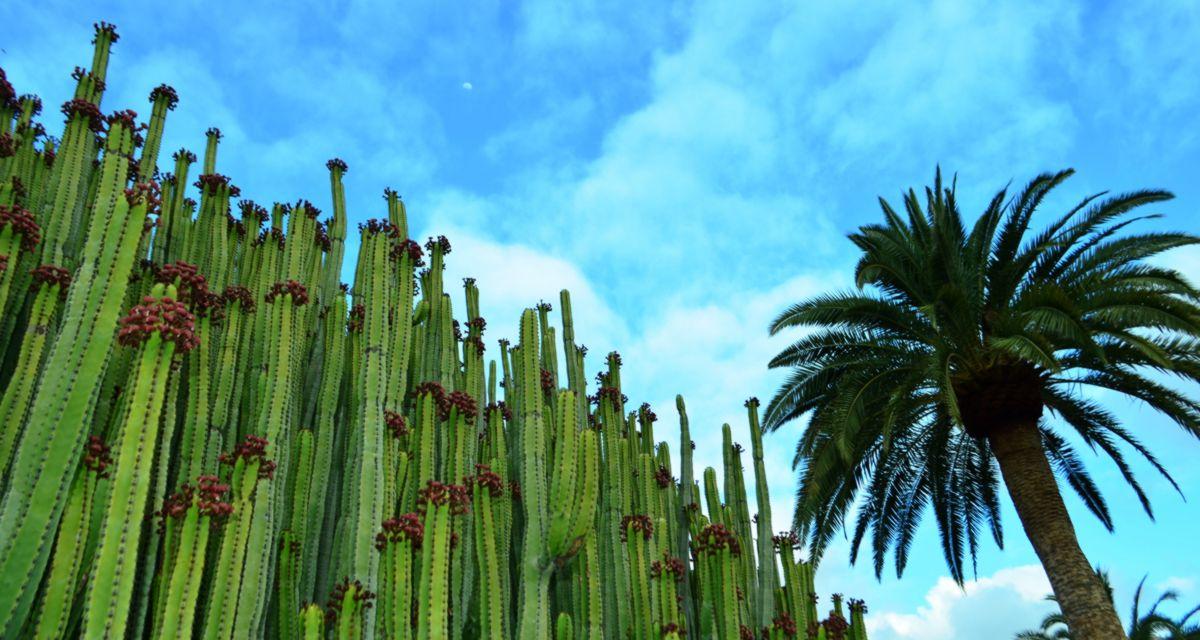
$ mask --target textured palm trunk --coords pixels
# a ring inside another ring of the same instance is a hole
[[[1058,489],[1056,480],[1042,447],[1041,437],[1034,421],[1025,421],[991,432],[988,439],[1023,527],[1049,578],[1052,588],[1076,640],[1124,640],[1126,636],[1109,596],[1078,544],[1074,528]]]

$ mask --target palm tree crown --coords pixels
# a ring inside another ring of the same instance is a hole
[[[1176,271],[1146,262],[1165,250],[1200,243],[1200,238],[1184,233],[1128,233],[1129,225],[1154,216],[1137,214],[1138,207],[1171,199],[1169,192],[1153,190],[1090,196],[1034,234],[1030,222],[1046,195],[1073,172],[1040,175],[1015,196],[999,191],[969,229],[959,211],[954,185],[944,186],[939,171],[923,202],[912,189],[904,197],[904,214],[880,199],[885,223],[863,226],[849,237],[862,252],[855,274],[858,290],[817,296],[786,309],[771,325],[772,334],[793,326],[815,329],[780,352],[770,363],[792,372],[771,401],[764,420],[770,430],[805,416],[810,417],[795,452],[800,478],[794,523],[818,559],[857,501],[851,556],[853,562],[869,532],[877,577],[891,549],[899,577],[925,507],[931,505],[951,575],[961,582],[984,534],[1002,546],[998,469],[989,435],[1013,422],[1034,421],[1050,464],[1109,530],[1114,525],[1106,503],[1065,434],[1069,431],[1112,460],[1152,518],[1150,502],[1124,457],[1125,447],[1143,456],[1174,486],[1170,474],[1112,413],[1085,395],[1087,388],[1105,389],[1136,398],[1200,437],[1200,404],[1162,382],[1163,374],[1200,382],[1200,293]],[[1060,420],[1043,419],[1045,409]]]

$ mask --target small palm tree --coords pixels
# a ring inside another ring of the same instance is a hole
[[[1193,609],[1178,620],[1173,620],[1157,610],[1163,603],[1178,600],[1178,593],[1174,590],[1168,590],[1162,593],[1143,616],[1140,612],[1141,598],[1146,577],[1143,577],[1136,590],[1134,595],[1128,635],[1129,640],[1200,640],[1200,626],[1194,625],[1189,626],[1190,619],[1200,612],[1200,606]],[[1075,638],[1061,612],[1054,612],[1046,616],[1037,630],[1024,631],[1017,634],[1016,640],[1071,640]],[[1112,591],[1107,572],[1097,568],[1096,572],[1112,600]],[[1047,600],[1056,601],[1055,595],[1048,595]]]
[[[863,252],[856,269],[857,291],[821,295],[791,306],[771,324],[772,334],[791,327],[816,328],[775,356],[770,366],[792,369],[768,407],[764,421],[771,430],[808,416],[795,458],[800,477],[794,522],[818,559],[857,503],[850,560],[855,561],[868,532],[877,576],[893,549],[897,576],[901,575],[923,511],[932,506],[949,571],[960,583],[982,536],[989,535],[1001,546],[1000,479],[1004,484],[1072,629],[1087,638],[1117,638],[1125,635],[1114,609],[1080,547],[1055,478],[1062,477],[1109,530],[1114,525],[1105,501],[1064,433],[1064,428],[1111,458],[1152,518],[1149,500],[1125,459],[1123,445],[1145,458],[1174,486],[1169,473],[1114,415],[1082,392],[1091,387],[1134,397],[1200,437],[1200,404],[1160,381],[1160,373],[1200,382],[1200,293],[1176,271],[1145,262],[1155,254],[1200,242],[1189,233],[1127,233],[1128,225],[1152,216],[1135,215],[1140,206],[1169,200],[1172,194],[1154,190],[1088,197],[1037,233],[1030,233],[1031,220],[1044,198],[1073,172],[1040,175],[1011,200],[1003,189],[969,228],[959,211],[954,185],[944,186],[939,171],[923,202],[911,189],[904,199],[904,215],[881,199],[885,223],[865,226],[849,238]]]

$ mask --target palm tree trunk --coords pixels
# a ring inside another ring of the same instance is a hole
[[[1059,492],[1057,483],[1043,449],[1041,438],[1035,421],[1024,421],[994,431],[988,435],[988,441],[999,464],[1002,475],[1024,529],[1047,574],[1053,590],[1075,640],[1124,640],[1126,636],[1109,595],[1080,548],[1072,522]]]

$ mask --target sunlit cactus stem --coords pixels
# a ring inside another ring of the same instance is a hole
[[[176,298],[174,286],[157,285],[149,297],[122,319],[118,337],[122,344],[140,347],[139,361],[116,445],[113,479],[100,529],[95,566],[90,574],[85,609],[84,635],[90,638],[124,638],[130,611],[141,531],[141,517],[150,491],[154,452],[171,361],[176,351],[185,352],[195,347],[194,317]]]
[[[40,240],[40,228],[32,215],[17,204],[10,205],[0,204],[0,312],[5,310],[21,259],[25,256],[33,253]]]
[[[89,439],[80,469],[75,478],[54,546],[53,557],[40,606],[35,637],[44,640],[66,638],[71,620],[72,604],[81,592],[82,565],[91,528],[91,513],[98,483],[110,474],[112,463],[109,448],[95,435]]]
[[[164,640],[193,637],[193,630],[200,603],[202,579],[205,571],[210,530],[223,524],[232,514],[233,506],[223,500],[230,487],[221,483],[216,476],[200,476],[195,487],[186,484],[165,502],[158,516],[164,521],[174,520],[173,526],[177,527],[174,561],[168,572],[166,595],[159,613],[161,618],[155,622],[154,637]]]
[[[478,465],[476,475],[472,478],[473,487],[475,526],[475,559],[480,569],[479,618],[481,637],[496,640],[507,638],[508,593],[501,576],[508,571],[507,562],[502,560],[500,544],[502,539],[502,530],[500,526],[499,501],[505,500],[503,481],[500,476],[484,465]]]
[[[325,614],[319,605],[313,604],[308,604],[303,607],[299,614],[303,640],[325,640],[326,636],[325,629]]]
[[[380,577],[381,592],[379,619],[376,624],[384,637],[396,640],[407,640],[413,637],[414,631],[410,625],[413,602],[413,576],[417,558],[423,543],[424,529],[420,514],[408,513],[383,522],[383,529],[376,537],[376,546],[382,554]]]
[[[226,640],[236,637],[236,613],[241,593],[245,588],[259,588],[259,575],[248,573],[247,554],[263,555],[265,549],[249,547],[257,509],[266,509],[268,505],[256,503],[260,496],[257,489],[260,484],[267,484],[274,475],[276,464],[267,458],[268,441],[260,437],[249,436],[232,451],[221,457],[222,464],[232,467],[229,477],[233,498],[233,514],[229,523],[222,528],[222,534],[213,570],[208,603],[201,637],[207,640]],[[261,571],[261,560],[256,566]]]
[[[7,486],[7,472],[14,455],[14,449],[22,431],[37,384],[47,342],[54,327],[54,321],[70,282],[70,274],[64,269],[49,265],[44,265],[34,270],[32,277],[32,287],[36,290],[15,368],[0,402],[0,488]]]
[[[15,457],[0,512],[0,625],[5,635],[15,634],[25,620],[47,559],[46,546],[62,512],[69,485],[80,458],[89,412],[117,329],[117,322],[147,210],[157,205],[151,189],[136,189],[127,196],[106,186],[98,194],[83,253],[84,258],[65,301],[62,328],[47,356],[39,392],[34,397]],[[127,163],[122,156],[132,148],[132,119],[123,114],[111,118],[103,171],[114,178],[104,184],[123,184]]]
[[[417,640],[444,640],[450,637],[449,621],[450,609],[450,554],[452,546],[451,516],[464,514],[469,507],[469,497],[465,487],[431,481],[421,490],[418,502],[424,511],[422,552],[418,581]]]
[[[758,552],[757,573],[757,626],[766,627],[770,624],[777,608],[774,598],[779,586],[779,578],[773,558],[771,507],[764,458],[762,436],[758,413],[759,402],[757,398],[751,397],[746,402],[751,439],[757,509],[755,540]]]
[[[142,179],[152,179],[157,171],[157,160],[161,145],[167,112],[174,109],[178,102],[178,95],[172,87],[164,84],[157,87],[150,93],[150,101],[152,105],[151,116],[138,165],[138,176]]]

